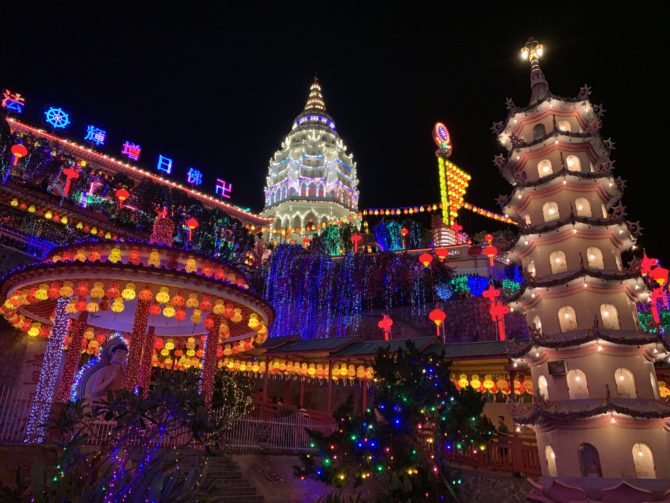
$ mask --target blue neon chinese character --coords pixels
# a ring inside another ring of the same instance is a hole
[[[50,107],[45,113],[46,118],[46,122],[50,124],[55,128],[59,129],[63,129],[70,124],[69,114],[60,108],[54,107]]]
[[[159,157],[157,167],[158,170],[170,174],[171,172],[173,160],[162,155],[159,155]]]
[[[138,161],[141,153],[141,149],[140,145],[127,141],[123,145],[121,154],[127,156],[130,160]]]
[[[88,125],[87,128],[86,134],[84,139],[93,143],[99,146],[104,144],[106,136],[106,131],[103,130],[97,127],[92,125]]]
[[[25,99],[18,93],[13,93],[8,89],[3,89],[3,95],[1,105],[2,107],[7,109],[18,113],[22,113],[25,103]]]
[[[217,183],[215,189],[215,194],[222,196],[222,197],[230,199],[232,190],[232,183],[227,184],[223,179],[217,179]]]
[[[198,170],[191,167],[188,169],[187,176],[187,183],[199,186],[200,185],[202,184],[203,176],[202,172]]]

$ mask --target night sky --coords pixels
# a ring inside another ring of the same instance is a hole
[[[189,165],[205,172],[204,191],[212,193],[216,177],[234,183],[232,203],[260,211],[268,162],[304,105],[309,85],[317,71],[328,110],[358,164],[362,207],[389,207],[434,202],[439,198],[431,128],[435,121],[444,121],[450,129],[454,144],[453,160],[474,176],[466,200],[498,212],[494,197],[511,191],[490,161],[501,148],[489,129],[492,122],[506,119],[505,97],[512,97],[519,106],[528,104],[529,66],[519,58],[519,50],[530,35],[547,47],[542,66],[554,94],[573,97],[584,82],[593,86],[592,101],[605,105],[603,136],[614,138],[617,173],[629,181],[624,200],[631,220],[640,220],[646,231],[639,243],[661,259],[670,257],[665,221],[668,186],[667,135],[668,100],[666,81],[661,78],[668,52],[660,14],[581,5],[577,12],[570,2],[551,2],[552,8],[538,9],[543,2],[502,2],[496,11],[477,1],[471,11],[456,12],[448,1],[419,9],[414,1],[365,12],[360,2],[274,2],[272,8],[244,1],[245,8],[201,7],[186,2],[178,9],[163,7],[145,11],[136,5],[97,10],[89,3],[76,6],[27,7],[3,18],[0,47],[0,85],[22,93],[28,102],[23,120],[39,124],[46,104],[60,106],[71,114],[73,122],[65,135],[80,142],[87,124],[94,124],[109,131],[105,152],[115,156],[126,139],[143,145],[142,166],[153,170],[159,153],[175,159],[173,178],[183,181]],[[463,218],[467,230],[477,231],[487,224],[474,215]]]

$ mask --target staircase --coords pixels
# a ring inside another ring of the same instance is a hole
[[[263,497],[257,494],[256,490],[244,477],[236,464],[227,457],[218,453],[216,456],[209,457],[204,475],[205,479],[216,481],[222,489],[221,493],[216,501],[222,503],[264,503]],[[188,467],[191,464],[194,468],[199,462],[201,452],[195,453],[182,457],[182,466]]]

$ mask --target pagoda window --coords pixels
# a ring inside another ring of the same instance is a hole
[[[544,375],[540,375],[538,378],[537,385],[539,396],[545,401],[549,399],[548,390],[548,385],[546,377]]]
[[[637,396],[634,377],[631,371],[625,368],[618,368],[615,372],[615,379],[618,396],[621,398],[637,398]]]
[[[314,183],[310,183],[309,185],[308,192],[308,197],[316,197],[316,186]]]
[[[524,221],[526,225],[530,226],[531,224],[531,218],[529,214],[526,214],[524,217]]]
[[[600,249],[596,247],[588,247],[587,250],[587,257],[589,268],[594,269],[604,269],[604,262],[603,255]]]
[[[297,195],[297,191],[295,187],[291,187],[289,190],[289,196],[292,197],[296,196]]]
[[[591,205],[588,199],[580,197],[575,200],[575,207],[577,216],[586,217],[591,217],[592,215]]]
[[[551,270],[553,274],[559,273],[567,271],[567,261],[565,253],[562,250],[558,250],[551,253],[550,256]]]
[[[538,314],[533,319],[533,325],[534,329],[538,331],[540,333],[542,333],[542,324],[541,319]]]
[[[543,204],[543,215],[545,222],[549,222],[555,220],[559,220],[560,216],[557,203],[552,201]]]
[[[636,443],[633,447],[632,452],[635,468],[637,478],[655,479],[656,477],[653,455],[651,449],[645,443]]]
[[[552,174],[553,170],[551,161],[547,159],[540,160],[537,166],[538,172],[540,178],[545,177]]]
[[[548,471],[548,475],[555,478],[558,474],[557,472],[556,457],[555,453],[553,449],[549,444],[545,448],[545,457]]]
[[[603,325],[604,329],[611,329],[616,330],[620,329],[617,310],[615,306],[611,304],[602,304],[600,307],[600,312]]]
[[[300,194],[302,197],[306,197],[307,195],[307,188],[306,184],[301,184],[300,193]]]
[[[558,312],[559,323],[561,332],[566,332],[577,329],[577,325],[576,312],[572,306],[565,306],[560,308]]]
[[[602,470],[598,451],[591,443],[582,443],[579,447],[579,458],[580,472],[582,477],[602,477]]]
[[[567,380],[569,396],[570,399],[582,399],[589,398],[588,384],[585,373],[578,369],[573,369],[567,372]]]
[[[280,197],[281,199],[279,200],[285,200],[287,197],[287,190],[286,186],[283,186],[281,189]]]
[[[536,269],[535,264],[533,260],[529,261],[526,269],[531,278],[535,278],[536,276]]]
[[[533,128],[533,138],[536,140],[543,138],[546,134],[546,128],[544,124],[540,123],[541,124],[536,124]]]
[[[578,157],[574,155],[569,155],[566,159],[566,163],[568,171],[577,172],[581,172],[581,163],[579,157]]]
[[[557,126],[558,124],[558,129],[563,132],[571,132],[571,125],[569,121],[565,120],[559,120]]]

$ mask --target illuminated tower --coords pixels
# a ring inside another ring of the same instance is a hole
[[[357,212],[359,195],[356,165],[338,133],[334,121],[327,112],[319,83],[316,79],[310,87],[308,99],[302,113],[295,119],[292,128],[271,160],[265,190],[265,208],[262,215],[275,217],[274,229],[291,234],[306,234],[324,227],[328,222],[354,218]]]
[[[666,429],[670,408],[659,401],[654,360],[666,351],[655,343],[656,337],[643,333],[638,322],[635,302],[649,296],[637,269],[623,267],[621,253],[634,246],[638,225],[627,222],[621,201],[624,182],[613,177],[613,163],[609,158],[613,143],[600,137],[602,107],[589,103],[590,89],[585,85],[574,100],[553,96],[538,62],[543,52],[542,45],[531,39],[521,52],[531,65],[531,97],[529,106],[519,109],[508,99],[509,116],[506,122],[494,124],[495,132],[509,154],[497,156],[495,162],[514,189],[504,203],[504,212],[520,223],[520,235],[507,257],[521,264],[529,281],[508,305],[525,313],[534,333],[529,346],[520,353],[520,361],[530,367],[538,403],[525,408],[520,405],[513,411],[517,422],[534,425],[544,476],[555,476],[670,479],[670,434]]]

